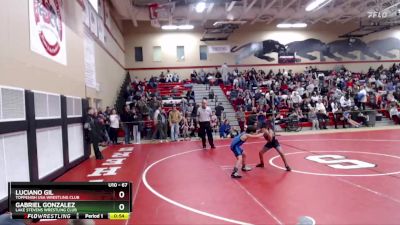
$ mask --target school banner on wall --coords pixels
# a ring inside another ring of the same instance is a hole
[[[230,53],[230,46],[228,45],[216,45],[212,46],[208,46],[208,53],[212,54],[225,53]]]
[[[66,66],[67,62],[66,37],[66,31],[64,21],[63,0],[28,0],[29,2],[30,37],[30,46],[32,51]]]
[[[94,42],[90,34],[88,34],[85,30],[84,43],[84,53],[85,73],[85,82],[86,86],[92,88],[96,88],[97,86],[96,74],[95,63],[95,47]]]

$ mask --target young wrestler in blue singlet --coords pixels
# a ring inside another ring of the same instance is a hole
[[[249,138],[255,138],[262,137],[264,133],[261,133],[256,135],[253,133],[256,133],[256,128],[252,126],[250,126],[245,130],[247,131],[240,134],[234,138],[233,139],[230,147],[234,154],[237,159],[235,166],[231,175],[232,178],[241,178],[241,176],[239,173],[238,168],[242,165],[241,170],[244,171],[250,171],[251,169],[250,167],[246,166],[246,155],[241,147],[247,140]]]

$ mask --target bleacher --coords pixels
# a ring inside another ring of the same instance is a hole
[[[230,99],[230,92],[232,91],[233,87],[232,85],[223,85],[221,84],[220,86],[227,98]],[[283,118],[287,118],[290,114],[289,109],[279,109],[279,115],[283,116]],[[332,112],[328,112],[329,121],[327,122],[327,126],[334,126],[334,115]],[[376,111],[381,114],[386,118],[390,119],[389,111],[385,109],[381,109]],[[312,122],[301,122],[298,124],[302,127],[312,127]],[[247,111],[245,113],[246,122],[251,114],[251,112]],[[235,102],[230,101],[236,111],[238,111],[238,108]],[[265,93],[269,90],[268,89],[262,86],[261,91]],[[343,125],[343,121],[338,121],[337,123],[338,127]],[[279,126],[283,129],[287,128],[285,123]]]

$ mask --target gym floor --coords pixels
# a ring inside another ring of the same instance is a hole
[[[187,224],[298,224],[299,218],[306,218],[316,224],[399,224],[400,217],[400,129],[382,130],[286,136],[278,137],[293,172],[286,172],[276,151],[272,149],[264,155],[265,168],[254,168],[251,172],[242,173],[243,178],[236,180],[230,177],[235,158],[229,147],[231,139],[216,141],[217,148],[213,150],[203,150],[199,141],[153,144],[131,145],[120,145],[107,148],[103,152],[105,160],[96,161],[93,157],[71,170],[56,181],[84,181],[100,179],[107,181],[133,181],[133,211],[128,221],[96,221],[96,224]],[[110,159],[115,153],[126,147],[134,147],[133,152],[126,158],[113,175],[97,177],[89,176],[97,168],[108,167],[104,163],[106,159]],[[254,166],[258,161],[258,152],[265,143],[264,138],[250,140],[243,145],[248,157],[248,164]],[[48,221],[39,224],[66,224],[66,221]]]

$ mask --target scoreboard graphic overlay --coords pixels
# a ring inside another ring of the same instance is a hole
[[[132,210],[132,184],[129,182],[85,182],[87,183],[76,182],[38,183],[12,182],[9,185],[9,209],[14,219],[58,219],[112,219],[127,220]]]

